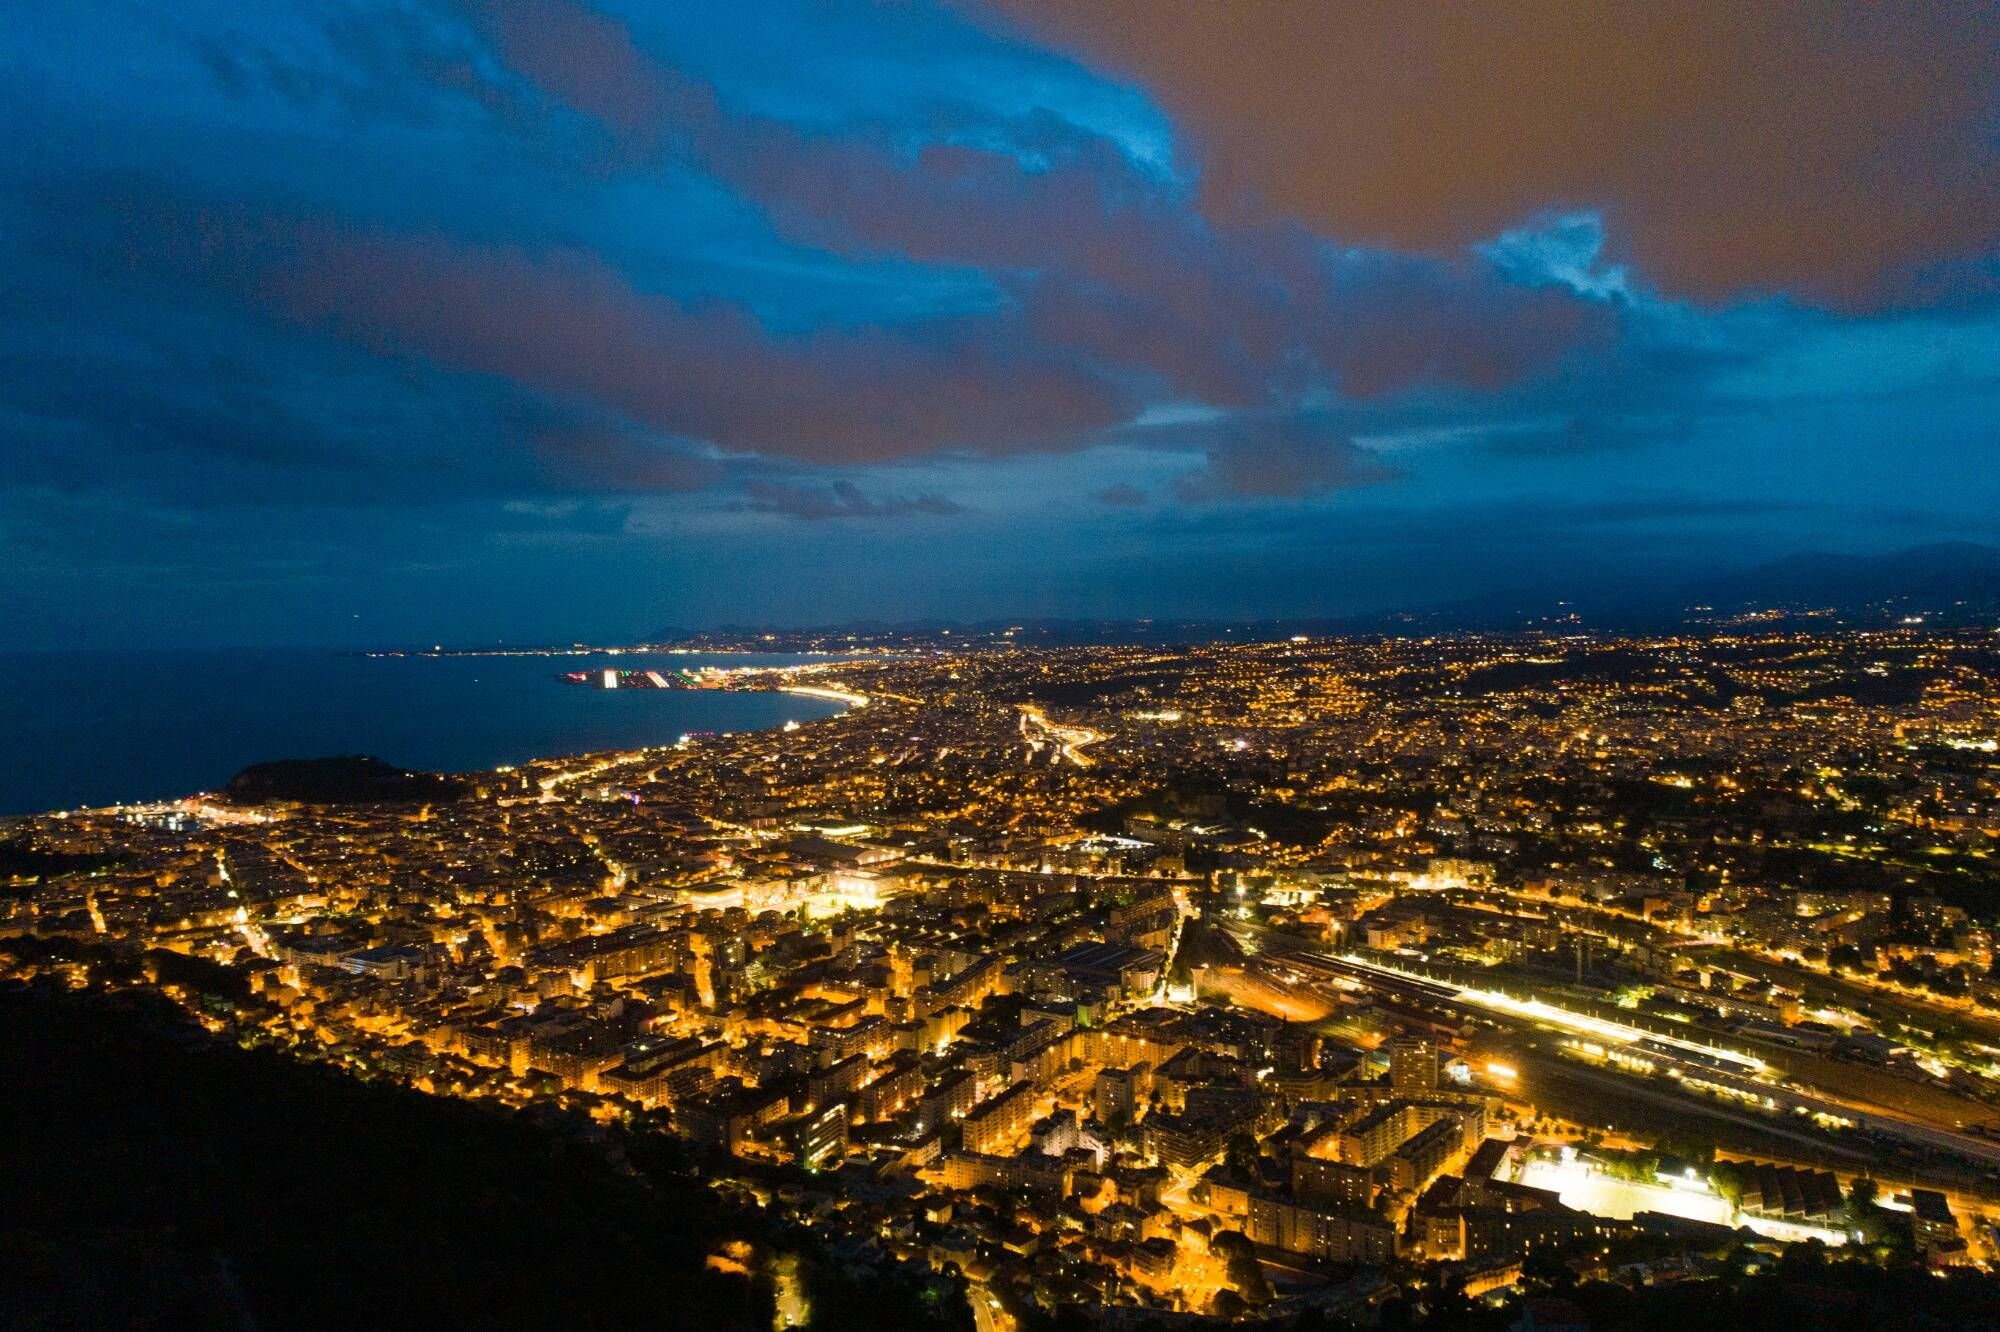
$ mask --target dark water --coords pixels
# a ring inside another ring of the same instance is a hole
[[[554,680],[557,672],[608,667],[634,669],[795,663],[806,658],[770,656],[645,656],[368,658],[296,649],[272,651],[0,654],[0,814],[175,797],[215,787],[252,762],[364,752],[413,770],[466,771],[554,755],[669,742],[686,732],[758,729],[833,715],[839,704],[778,693],[586,689]]]

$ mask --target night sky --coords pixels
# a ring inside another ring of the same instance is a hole
[[[1422,605],[1502,588],[1574,592],[1658,584],[1806,550],[1865,552],[2000,534],[2000,8],[1986,4],[1227,4],[1206,0],[1006,0],[996,5],[681,3],[12,0],[0,12],[0,617],[13,647],[626,639],[668,625],[1045,616],[1253,618]]]

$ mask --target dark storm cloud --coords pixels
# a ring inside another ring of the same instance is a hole
[[[0,418],[14,483],[75,492],[138,493],[175,505],[449,502],[454,499],[696,489],[739,470],[684,441],[627,420],[538,397],[511,383],[454,374],[408,353],[392,354],[269,319],[263,304],[306,259],[302,227],[251,229],[239,214],[182,215],[171,196],[122,179],[115,188],[84,194],[110,225],[78,225],[62,243],[42,245],[15,290],[35,293],[0,333],[9,390]]]
[[[772,331],[742,306],[720,301],[692,303],[645,291],[592,254],[472,245],[434,234],[407,235],[234,205],[204,206],[145,183],[101,195],[119,223],[106,253],[91,257],[232,299],[241,306],[392,360],[415,358],[572,404],[576,412],[615,412],[658,431],[750,453],[822,463],[859,463],[925,454],[947,446],[1003,452],[1108,427],[1128,418],[1137,403],[1118,383],[1075,359],[1047,351],[1008,313],[933,318],[916,327],[893,325],[789,334]],[[532,454],[565,470],[567,450],[577,450],[573,471],[613,484],[649,488],[662,477],[672,489],[694,480],[700,469],[578,430],[536,430]]]
[[[741,507],[748,511],[773,514],[809,521],[843,518],[885,519],[920,516],[947,517],[965,513],[964,507],[939,494],[867,496],[852,481],[840,480],[821,486],[754,480],[744,486],[748,497]]]
[[[1636,261],[1667,287],[1713,301],[1748,291],[1786,291],[1840,307],[1877,307],[1954,301],[1994,287],[1993,249],[2000,238],[2000,157],[1993,132],[2000,99],[2000,8],[1991,3],[1846,5],[1810,8],[1691,0],[1586,6],[1555,0],[1481,0],[1434,7],[1282,0],[1244,7],[1198,0],[998,0],[1032,30],[1102,60],[1158,96],[1198,145],[1208,208],[1218,217],[1274,211],[1353,242],[1398,250],[1455,251],[1548,209],[1599,208]]]
[[[1113,508],[1143,508],[1149,504],[1151,497],[1146,490],[1130,483],[1121,482],[1112,484],[1092,493],[1090,498],[1098,504]]]
[[[1485,440],[1485,447],[1496,453],[1521,457],[1561,458],[1587,455],[1603,451],[1638,448],[1688,435],[1696,429],[1699,418],[1691,413],[1634,418],[1581,414],[1559,421],[1494,432]]]
[[[1039,349],[1014,322],[1003,317],[932,320],[916,332],[893,328],[826,330],[791,338],[774,334],[741,309],[716,303],[694,306],[645,294],[587,254],[478,249],[422,238],[358,236],[317,229],[304,238],[301,264],[268,276],[259,294],[284,314],[390,352],[413,351],[453,367],[612,407],[663,430],[745,451],[820,462],[866,462],[925,454],[947,446],[999,451],[1117,422],[1132,410],[1126,395],[1100,375]]]
[[[610,538],[624,535],[631,527],[636,512],[632,503],[577,500],[555,501],[509,501],[503,505],[495,526],[505,533],[533,537],[553,535],[565,538],[582,537]]]
[[[1206,452],[1206,465],[1175,480],[1175,493],[1184,500],[1202,502],[1236,499],[1290,499],[1378,483],[1393,475],[1377,456],[1356,447],[1337,421],[1323,413],[1270,418],[1248,417],[1187,427],[1181,430],[1152,432],[1154,444],[1171,445],[1176,435],[1189,442],[1199,442]]]
[[[712,90],[646,57],[636,48],[624,23],[577,4],[531,0],[462,0],[460,5],[506,61],[529,73],[547,92],[623,134],[651,144],[682,128],[708,128],[720,119]]]
[[[696,491],[727,480],[738,469],[728,460],[697,452],[683,443],[616,421],[592,421],[580,419],[554,423],[530,433],[530,446],[543,471],[559,484],[566,482],[585,490],[656,492]]]

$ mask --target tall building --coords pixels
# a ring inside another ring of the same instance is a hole
[[[1392,1090],[1397,1097],[1419,1097],[1435,1092],[1439,1082],[1439,1051],[1435,1040],[1428,1036],[1405,1036],[1392,1041],[1390,1055],[1390,1078]]]
[[[1036,1100],[1035,1089],[1030,1083],[1013,1087],[966,1117],[963,1122],[962,1139],[965,1151],[983,1155],[1013,1155],[1015,1144],[1035,1120]]]
[[[848,1109],[844,1103],[836,1102],[808,1117],[800,1127],[797,1152],[800,1163],[811,1169],[818,1169],[838,1162],[848,1148]]]

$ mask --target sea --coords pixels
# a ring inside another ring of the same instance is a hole
[[[822,658],[758,654],[579,654],[520,656],[367,656],[320,649],[0,653],[0,815],[169,799],[219,787],[250,763],[364,753],[408,769],[461,772],[573,753],[671,743],[683,734],[764,729],[838,714],[840,703],[776,692],[605,689],[562,683],[559,673],[612,667],[629,670],[798,664]]]

